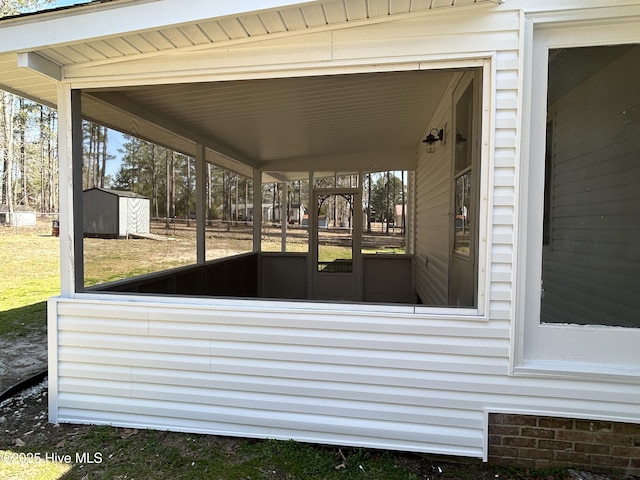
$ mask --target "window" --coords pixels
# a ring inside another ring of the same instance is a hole
[[[569,36],[566,28],[541,28],[534,31],[531,95],[532,116],[528,175],[524,176],[529,199],[522,200],[527,218],[523,254],[524,273],[523,306],[524,329],[518,361],[524,368],[560,372],[614,373],[637,375],[634,365],[638,365],[637,344],[640,339],[640,314],[637,306],[640,290],[640,86],[637,80],[640,70],[640,44],[608,40],[610,30],[594,27],[572,29]]]
[[[640,292],[640,145],[640,87],[633,67],[640,62],[640,46],[621,45],[550,49],[548,65],[547,154],[549,173],[545,175],[545,193],[547,216],[544,232],[547,242],[542,253],[542,273],[541,322],[640,327],[637,299]]]
[[[471,226],[470,217],[472,209],[472,148],[474,112],[473,103],[473,91],[474,85],[472,81],[467,87],[461,97],[456,104],[456,118],[454,175],[455,187],[455,217],[454,252],[468,257],[470,253],[470,234]]]

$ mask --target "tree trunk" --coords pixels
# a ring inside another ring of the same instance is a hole
[[[99,187],[104,188],[106,173],[107,152],[108,132],[108,127],[104,127],[102,138],[102,167],[100,172],[100,176]]]
[[[171,203],[171,152],[167,149],[165,153],[166,169],[166,195],[165,199],[166,219],[165,228],[169,229],[170,225],[170,221],[171,211],[170,207]]]
[[[24,205],[28,205],[27,181],[26,160],[26,117],[27,113],[25,104],[25,100],[21,97],[19,97],[19,114],[20,118],[19,131],[20,138],[19,153],[20,183],[20,199],[16,199],[16,204]]]
[[[371,173],[368,173],[368,189],[367,210],[367,232],[371,233],[371,200],[372,186],[371,181],[372,183]]]
[[[13,148],[14,144],[13,131],[14,105],[14,96],[3,92],[4,134],[5,145],[4,148],[4,165],[3,192],[4,202],[7,207],[9,216],[7,221],[13,224],[13,212],[14,208],[13,197]]]

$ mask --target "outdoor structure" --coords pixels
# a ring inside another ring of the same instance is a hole
[[[36,224],[36,212],[28,207],[17,206],[12,213],[7,205],[0,205],[0,224],[11,225],[17,227],[34,227]]]
[[[640,220],[640,6],[636,0],[240,0],[234,1],[118,0],[0,21],[0,80],[3,88],[58,107],[61,170],[61,295],[49,302],[49,413],[51,422],[88,422],[228,435],[278,438],[508,460],[532,466],[593,464],[640,474],[636,430],[640,420]],[[131,284],[85,291],[82,279],[81,121],[83,117],[170,147],[197,159],[197,265],[163,277],[133,279]],[[310,180],[309,253],[260,252],[261,218],[254,218],[254,252],[214,262],[205,259],[205,190],[202,182],[208,161],[262,182]],[[405,255],[361,255],[363,171],[409,170]],[[351,212],[353,256],[330,265],[320,259],[317,217],[328,196],[338,196]],[[345,186],[336,181],[343,174],[359,179]],[[315,181],[319,177],[336,179],[330,188]]]
[[[94,188],[83,191],[83,227],[84,235],[102,237],[125,238],[133,234],[148,234],[150,230],[150,203],[149,199],[131,192],[99,188]]]

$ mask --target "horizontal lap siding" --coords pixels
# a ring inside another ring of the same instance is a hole
[[[111,333],[103,331],[109,320],[96,314],[95,304],[76,301],[58,302],[58,404],[56,421],[106,423],[198,431],[230,435],[266,436],[332,443],[340,443],[479,456],[483,446],[482,384],[494,376],[505,376],[509,341],[505,331],[474,322],[435,320],[431,323],[408,316],[355,315],[331,312],[307,316],[300,312],[258,312],[254,313],[173,306],[152,309],[136,303],[110,304],[131,318],[117,320]]]

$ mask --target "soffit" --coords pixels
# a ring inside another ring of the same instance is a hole
[[[184,130],[186,134],[199,139],[213,151],[223,153],[213,163],[230,165],[231,158],[247,165],[265,170],[288,172],[324,169],[357,171],[361,169],[414,168],[416,148],[423,136],[428,122],[454,75],[451,70],[433,71],[408,71],[301,77],[133,87],[120,90],[99,90],[85,91],[83,109],[87,117],[95,116],[122,130],[121,122],[128,122],[129,129],[141,135],[144,124],[131,124],[131,117],[112,109],[115,104],[130,112],[138,108],[140,116],[161,118],[165,125],[164,139],[173,132]],[[179,137],[166,143],[179,144]]]
[[[39,53],[60,65],[73,65],[127,59],[134,57],[159,54],[177,50],[198,49],[265,38],[275,35],[336,27],[387,19],[404,15],[429,11],[444,10],[475,5],[499,3],[503,0],[319,0],[278,8],[271,8],[214,18],[205,18],[183,24],[168,25],[166,21],[160,22],[158,27],[97,38],[79,39],[75,41],[49,47],[38,48]],[[116,1],[93,7],[116,7],[121,2]],[[123,5],[136,2],[122,2]],[[258,5],[262,2],[252,2]]]

